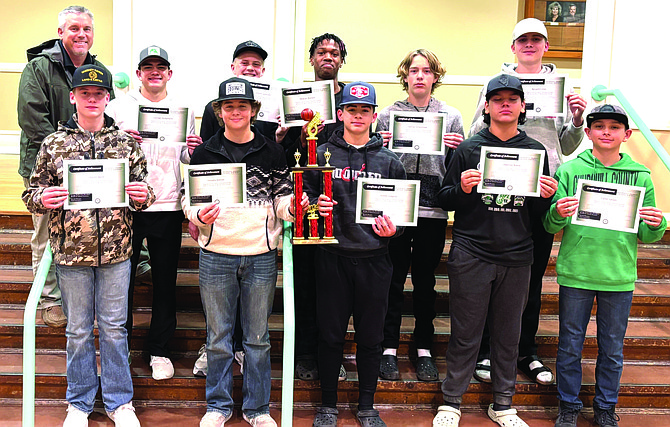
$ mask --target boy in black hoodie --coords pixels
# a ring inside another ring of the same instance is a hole
[[[538,221],[548,208],[557,186],[556,181],[548,175],[549,169],[545,151],[543,174],[540,178],[540,197],[528,197],[505,194],[478,194],[476,187],[483,178],[479,163],[482,147],[502,147],[506,148],[544,150],[543,146],[516,127],[525,120],[525,107],[523,90],[518,78],[507,75],[498,75],[487,84],[485,115],[490,126],[464,142],[457,148],[450,162],[438,200],[442,209],[455,211],[452,242],[449,257],[451,336],[446,356],[448,369],[442,388],[445,405],[439,407],[432,426],[447,427],[458,426],[461,414],[459,408],[474,369],[483,329],[488,316],[491,335],[493,404],[488,409],[488,417],[502,426],[528,427],[510,406],[515,389],[517,355],[522,313],[527,299],[531,265],[533,261],[532,221]]]
[[[324,153],[328,150],[332,156],[329,162],[333,167],[333,200],[320,193],[319,173],[305,176],[305,188],[312,201],[317,199],[321,216],[333,215],[333,234],[340,244],[319,246],[316,251],[315,264],[317,279],[317,320],[320,333],[319,340],[318,358],[322,395],[322,406],[317,409],[314,426],[337,426],[337,398],[338,376],[349,319],[353,312],[356,333],[355,340],[357,345],[356,358],[359,380],[359,410],[357,416],[362,426],[386,426],[373,406],[381,357],[381,347],[392,268],[388,252],[388,242],[398,231],[388,216],[378,216],[372,226],[355,222],[357,179],[370,177],[375,178],[406,179],[405,170],[396,155],[383,146],[382,137],[378,134],[369,135],[370,126],[376,119],[376,99],[374,86],[363,82],[356,82],[345,85],[337,114],[345,127],[334,132],[327,143],[317,148],[319,164],[324,164]]]

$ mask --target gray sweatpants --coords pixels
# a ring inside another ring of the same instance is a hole
[[[515,389],[519,337],[521,328],[521,316],[527,300],[530,275],[530,265],[521,267],[506,267],[485,262],[452,245],[447,265],[450,283],[450,304],[451,332],[446,358],[447,366],[447,374],[442,386],[445,402],[461,403],[463,395],[467,389],[475,367],[483,329],[488,315],[491,338],[491,366],[493,401],[501,405],[511,405]]]

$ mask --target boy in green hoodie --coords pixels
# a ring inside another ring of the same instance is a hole
[[[598,356],[596,367],[596,384],[593,404],[595,423],[602,427],[618,426],[618,417],[615,413],[620,379],[623,368],[623,343],[636,279],[637,239],[645,243],[657,242],[663,235],[667,225],[661,210],[655,207],[654,189],[649,169],[633,161],[627,154],[619,153],[619,148],[631,135],[626,114],[621,107],[605,104],[594,108],[587,117],[586,135],[593,143],[593,149],[582,152],[577,158],[562,165],[556,172],[558,186],[551,208],[546,214],[543,222],[547,231],[552,234],[564,229],[556,267],[559,286],[559,342],[557,356],[557,384],[559,403],[559,415],[554,427],[574,427],[583,402],[578,399],[582,380],[581,355],[594,298],[597,302]],[[621,184],[645,188],[643,207],[639,209],[640,221],[637,234],[606,229],[575,225],[572,217],[578,209],[579,201],[575,196],[579,179]]]

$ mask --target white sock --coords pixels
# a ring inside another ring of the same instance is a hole
[[[396,356],[397,354],[397,349],[393,348],[385,348],[383,352],[383,355],[389,355]]]
[[[432,357],[431,355],[431,351],[428,349],[417,349],[418,357]]]

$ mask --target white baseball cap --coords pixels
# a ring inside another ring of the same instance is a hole
[[[522,20],[517,23],[514,29],[513,34],[513,42],[521,36],[528,33],[538,33],[542,35],[548,40],[547,30],[543,22],[535,18],[528,18]]]

